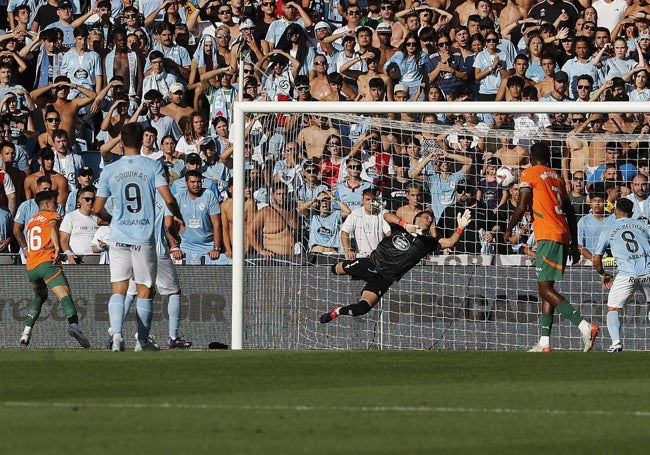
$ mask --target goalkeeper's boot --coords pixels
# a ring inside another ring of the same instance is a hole
[[[619,341],[618,343],[613,344],[608,348],[607,352],[610,353],[622,352],[623,350],[622,346]]]
[[[187,349],[191,347],[192,346],[192,342],[187,341],[179,337],[174,338],[168,337],[167,344],[167,349]]]
[[[326,313],[325,313],[320,316],[320,323],[325,324],[323,323],[328,323],[339,316],[339,312],[340,306],[336,305],[333,309]]]
[[[588,352],[592,350],[595,340],[599,333],[600,327],[596,324],[590,324],[590,329],[587,331],[582,333],[583,340],[584,346],[584,352]]]
[[[25,327],[25,328],[20,338],[19,342],[21,346],[28,346],[31,339],[31,327]]]
[[[542,346],[539,342],[536,344],[530,349],[526,352],[552,352],[552,348],[548,345]]]
[[[68,334],[77,340],[81,347],[86,348],[90,348],[90,343],[88,339],[81,331],[77,323],[73,323],[69,325]]]
[[[124,351],[124,340],[121,333],[115,333],[111,330],[112,335],[111,340],[111,345],[110,349],[114,352],[120,352]]]

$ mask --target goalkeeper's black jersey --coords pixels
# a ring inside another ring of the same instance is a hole
[[[392,235],[383,239],[372,253],[370,257],[378,273],[384,278],[391,281],[396,281],[402,278],[403,275],[420,262],[420,260],[438,248],[438,239],[434,237],[423,235],[419,235],[415,237],[405,231],[402,227],[395,225],[391,225]]]

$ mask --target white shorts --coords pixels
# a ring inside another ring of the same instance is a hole
[[[626,303],[634,294],[638,290],[642,291],[645,294],[646,302],[650,302],[650,275],[634,277],[628,277],[617,275],[609,292],[607,306],[614,308],[623,308]]]
[[[177,272],[172,260],[168,255],[166,258],[158,258],[158,265],[156,281],[156,291],[162,295],[170,295],[180,292],[180,286]]]
[[[128,280],[132,278],[138,284],[144,285],[151,288],[155,283],[157,271],[157,260],[156,247],[154,244],[148,245],[128,245],[117,243],[111,241],[109,249],[110,265],[111,282],[118,282]]]

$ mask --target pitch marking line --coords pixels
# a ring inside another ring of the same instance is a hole
[[[303,405],[299,406],[276,405],[270,406],[250,405],[182,404],[162,403],[158,404],[138,403],[85,403],[63,402],[37,402],[7,401],[2,404],[6,407],[81,408],[122,408],[145,409],[207,409],[257,411],[297,411],[301,412],[320,411],[367,412],[424,413],[474,413],[497,414],[536,414],[559,415],[607,416],[624,415],[638,417],[650,417],[650,411],[623,411],[617,412],[598,410],[574,410],[531,409],[495,408],[427,407],[391,406],[343,406],[323,407]]]

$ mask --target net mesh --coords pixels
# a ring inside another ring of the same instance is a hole
[[[502,187],[494,174],[502,167],[508,167],[515,177],[528,162],[528,151],[533,143],[542,141],[551,146],[552,164],[564,177],[578,215],[587,216],[590,211],[588,191],[603,191],[615,184],[623,196],[632,195],[632,177],[648,170],[648,140],[645,114],[606,115],[583,112],[571,114],[444,113],[430,114],[381,113],[375,114],[304,114],[285,112],[264,114],[247,113],[245,125],[247,145],[246,254],[244,308],[244,348],[396,349],[524,349],[534,345],[539,336],[539,303],[533,257],[535,248],[528,216],[515,230],[521,237],[516,245],[505,243],[502,234],[516,204],[517,187]],[[438,236],[450,236],[456,226],[455,216],[467,203],[472,208],[474,220],[455,249],[437,251],[393,285],[372,312],[360,317],[340,317],[327,325],[318,323],[319,315],[335,306],[357,302],[364,283],[330,273],[331,265],[345,258],[346,242],[341,240],[341,231],[349,232],[351,250],[362,254],[385,234],[380,217],[384,209],[412,215],[422,208],[435,212]],[[578,265],[568,268],[564,278],[555,287],[588,319],[605,327],[607,295],[589,261],[582,259]],[[648,309],[644,297],[638,293],[625,309],[621,319],[626,349],[647,349]],[[347,205],[352,211],[363,210],[362,191],[366,185],[377,189],[377,204],[356,223],[345,225],[350,217],[328,224],[322,220]],[[556,315],[552,333],[553,348],[582,349],[580,333],[570,322]],[[431,185],[431,180],[413,175],[418,163],[432,154],[430,172],[461,176],[452,184],[452,196]],[[268,209],[279,182],[285,183],[289,194],[281,203],[282,213]],[[578,243],[594,248],[596,239],[590,233]],[[406,195],[411,188],[417,188],[422,198],[409,201]],[[282,230],[289,237],[279,249],[276,234]],[[361,166],[359,177],[349,165],[358,159]],[[320,198],[331,199],[332,212],[323,203]],[[274,254],[265,251],[267,240]],[[607,151],[617,149],[614,157]]]

